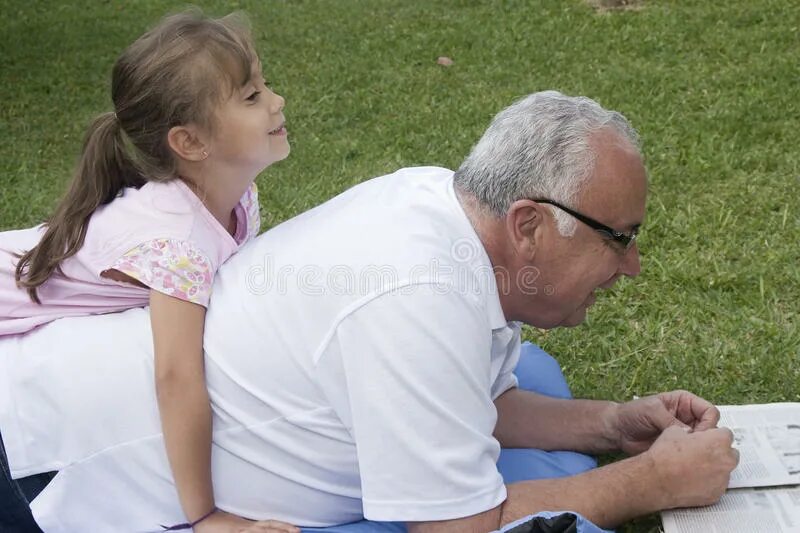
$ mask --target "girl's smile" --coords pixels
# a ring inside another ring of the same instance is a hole
[[[284,136],[287,135],[287,131],[285,127],[285,122],[283,122],[279,127],[275,129],[270,131],[269,134],[270,135]]]

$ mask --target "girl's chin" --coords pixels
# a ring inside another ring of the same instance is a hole
[[[268,160],[263,166],[262,171],[273,164],[281,161],[285,159],[289,156],[290,152],[290,148],[287,142],[285,150],[280,150],[272,151]]]

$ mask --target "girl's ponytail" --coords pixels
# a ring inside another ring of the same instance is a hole
[[[123,131],[115,113],[109,112],[99,116],[91,123],[85,138],[81,156],[68,191],[58,204],[53,215],[46,222],[46,230],[38,245],[20,256],[16,269],[16,279],[18,287],[25,288],[33,302],[41,303],[36,290],[56,271],[61,273],[60,266],[61,262],[77,253],[84,241],[90,217],[97,208],[112,201],[124,187],[141,187],[145,181],[127,154]]]

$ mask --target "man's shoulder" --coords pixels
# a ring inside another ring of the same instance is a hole
[[[354,258],[363,254],[379,259],[383,252],[402,251],[414,253],[409,241],[418,241],[421,233],[449,233],[448,226],[464,224],[452,189],[452,171],[438,167],[416,167],[400,169],[392,173],[369,179],[353,186],[327,201],[276,226],[259,237],[265,247],[287,246],[307,249],[314,244],[321,254]],[[394,246],[382,246],[390,242]]]
[[[311,271],[326,295],[333,293],[331,286],[345,286],[347,294],[362,297],[374,293],[377,288],[393,288],[420,283],[432,283],[438,285],[473,283],[476,276],[486,277],[491,266],[481,243],[457,198],[452,183],[452,171],[439,167],[415,167],[401,169],[356,185],[333,199],[266,232],[257,238],[252,253],[259,257],[269,256],[277,269]],[[244,261],[234,258],[235,263]]]
[[[428,167],[410,167],[402,168],[390,173],[367,179],[351,187],[335,197],[319,206],[319,208],[329,207],[334,208],[342,204],[349,203],[354,201],[372,205],[375,209],[400,211],[413,206],[428,203],[439,205],[445,203],[451,196],[453,171],[440,167],[426,166]]]

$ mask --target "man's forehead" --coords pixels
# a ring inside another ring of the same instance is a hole
[[[645,213],[647,190],[647,177],[640,153],[628,140],[614,132],[603,131],[597,133],[590,138],[590,145],[595,151],[594,167],[579,196],[580,207],[588,214],[596,215],[600,221],[619,229],[629,229],[642,223]]]

